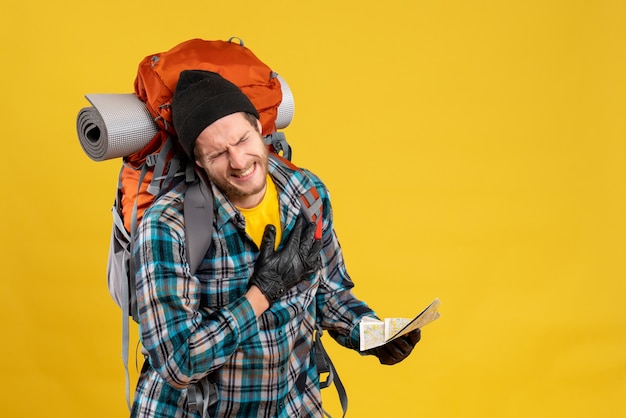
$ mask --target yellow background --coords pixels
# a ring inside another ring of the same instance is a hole
[[[127,416],[120,354],[120,314],[107,292],[105,274],[112,206],[120,160],[94,163],[81,151],[74,121],[87,93],[130,93],[137,65],[145,55],[166,50],[188,38],[223,39],[236,35],[287,80],[296,97],[296,117],[286,133],[295,150],[294,162],[320,174],[331,190],[338,230],[358,296],[368,301],[382,316],[412,316],[435,297],[440,297],[442,317],[424,329],[422,341],[408,361],[390,368],[326,341],[350,395],[349,417],[626,417],[626,200],[624,182],[626,175],[626,3],[618,0],[529,0],[249,1],[63,1],[3,0],[0,17],[1,49],[2,205],[1,282],[0,415],[8,417],[118,417]],[[323,396],[329,411],[341,416],[332,388]]]

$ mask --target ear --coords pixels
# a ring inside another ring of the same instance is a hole
[[[256,120],[257,126],[257,130],[261,136],[263,131],[261,123],[259,119]]]
[[[196,146],[195,142],[192,151],[194,159],[196,165],[202,168],[203,168],[201,157],[196,147]]]

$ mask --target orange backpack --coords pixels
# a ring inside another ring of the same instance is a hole
[[[176,134],[172,123],[171,100],[181,71],[188,69],[198,69],[216,72],[239,87],[249,98],[259,113],[262,129],[262,136],[272,138],[272,147],[275,152],[289,152],[284,137],[276,136],[277,120],[283,95],[280,77],[240,41],[233,43],[234,37],[227,41],[192,39],[179,44],[165,52],[148,55],[140,62],[134,85],[135,94],[142,101],[158,125],[159,129],[150,142],[140,150],[124,157],[125,164],[120,173],[120,209],[125,228],[130,232],[138,225],[143,213],[162,192],[170,188],[175,177],[182,175],[177,171],[182,169],[181,155],[171,136]]]

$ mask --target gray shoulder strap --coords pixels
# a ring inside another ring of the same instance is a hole
[[[333,382],[335,385],[343,412],[342,418],[345,418],[348,407],[348,398],[346,390],[337,373],[336,369],[322,343],[321,339],[323,331],[320,326],[317,326],[314,334],[314,343],[313,347],[316,360],[317,372],[318,370],[320,388],[323,389],[329,387]],[[323,409],[323,415],[326,417],[331,418],[330,414]],[[322,380],[322,373],[328,373],[326,380]]]
[[[211,244],[211,240],[213,224],[213,198],[211,189],[204,179],[198,178],[192,183],[187,188],[184,199],[184,217],[186,246],[191,273],[194,274],[202,261]]]
[[[196,272],[210,246],[213,226],[213,197],[211,188],[204,179],[196,176],[196,180],[189,184],[186,191],[183,204],[186,247],[191,274]],[[198,382],[188,387],[188,405],[191,412],[200,412],[202,417],[209,417],[208,408],[217,401],[217,391],[215,383],[210,382],[206,376]]]

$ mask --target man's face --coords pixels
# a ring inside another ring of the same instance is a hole
[[[268,168],[268,151],[260,135],[260,122],[255,128],[242,113],[235,113],[219,119],[203,130],[196,140],[196,163],[205,170],[210,181],[214,183],[229,199],[235,205],[242,208],[251,208],[257,206],[261,201],[265,193]]]

